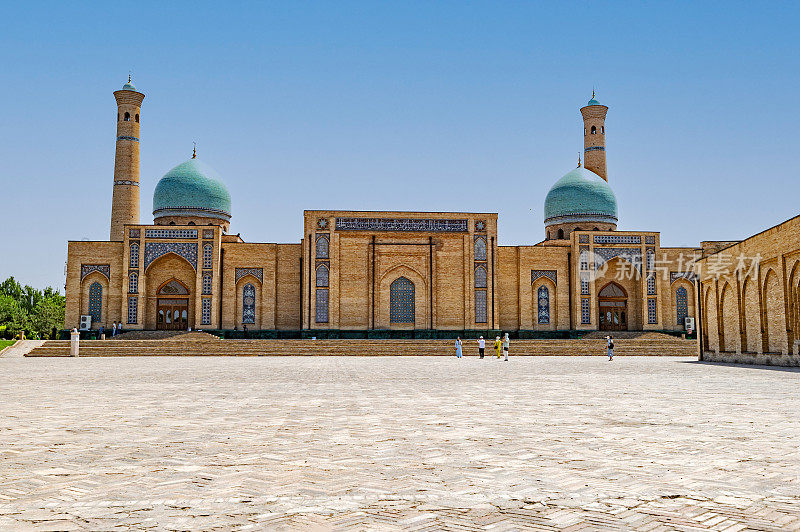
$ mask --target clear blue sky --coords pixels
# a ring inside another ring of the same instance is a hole
[[[12,274],[25,283],[63,287],[67,240],[108,239],[113,170],[116,108],[112,92],[120,88],[132,68],[136,86],[145,94],[141,130],[141,220],[150,223],[152,191],[164,172],[188,158],[196,139],[199,157],[222,175],[233,197],[232,231],[249,241],[299,242],[303,209],[426,210],[499,212],[500,245],[533,244],[543,239],[542,207],[549,186],[574,167],[583,144],[579,111],[596,87],[598,100],[610,107],[607,120],[608,172],[620,206],[620,229],[662,231],[662,245],[697,245],[700,240],[740,239],[798,214],[797,106],[800,101],[800,56],[797,43],[800,8],[794,2],[409,2],[285,2],[258,4],[241,2],[2,3],[0,40],[0,182],[3,198],[0,279]]]

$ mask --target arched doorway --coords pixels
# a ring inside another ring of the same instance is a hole
[[[157,314],[156,321],[157,329],[162,330],[186,330],[188,326],[189,296],[189,291],[187,287],[177,280],[173,279],[166,282],[160,286],[157,292]]]
[[[621,286],[613,282],[610,282],[602,288],[598,294],[599,322],[599,329],[613,331],[628,330],[628,322],[627,294]]]

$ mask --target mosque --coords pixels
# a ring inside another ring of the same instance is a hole
[[[107,241],[70,241],[68,245],[66,327],[77,327],[84,315],[94,329],[121,321],[126,329],[258,330],[265,335],[295,334],[324,337],[368,335],[406,337],[508,331],[526,338],[590,330],[683,331],[688,319],[695,317],[697,279],[690,266],[703,255],[703,248],[663,247],[656,231],[618,231],[617,201],[606,170],[605,121],[608,109],[593,97],[581,110],[584,138],[584,160],[555,182],[545,198],[543,240],[532,245],[502,246],[497,233],[497,213],[437,212],[381,212],[305,210],[302,235],[296,243],[252,243],[228,231],[233,214],[231,197],[219,174],[194,156],[165,173],[154,190],[152,223],[141,223],[139,209],[139,155],[141,108],[145,97],[130,81],[114,93],[118,110],[110,237]]]

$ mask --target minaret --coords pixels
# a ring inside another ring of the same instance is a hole
[[[595,94],[593,90],[592,98],[585,107],[580,109],[584,123],[584,167],[594,172],[608,182],[607,176],[605,146],[605,137],[604,124],[608,107],[600,104],[595,98]]]
[[[140,108],[145,95],[137,91],[129,76],[128,82],[124,85],[122,89],[114,92],[118,107],[115,164],[110,233],[110,241],[122,241],[124,237],[124,224],[139,224],[139,150]]]

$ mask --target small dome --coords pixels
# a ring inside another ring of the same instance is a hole
[[[157,184],[153,198],[153,214],[156,218],[166,216],[194,216],[214,218],[229,221],[231,216],[231,201],[229,192],[215,171],[207,165],[194,158],[176,166],[167,172]]]
[[[593,97],[587,104],[588,106],[599,105],[603,105]]]
[[[122,90],[125,90],[136,91],[136,88],[130,79],[128,82],[123,85]]]
[[[545,225],[575,221],[588,221],[617,224],[617,203],[615,195],[608,183],[595,173],[582,167],[578,167],[565,175],[555,183],[546,196],[544,209]]]

